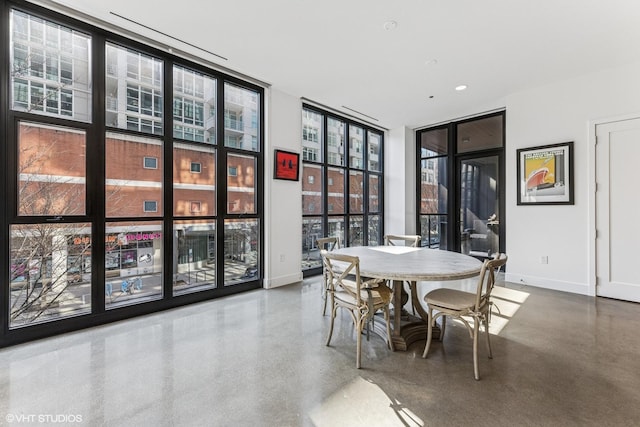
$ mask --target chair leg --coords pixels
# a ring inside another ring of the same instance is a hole
[[[432,338],[433,320],[433,311],[431,307],[428,307],[427,313],[428,317],[427,322],[427,340],[424,351],[422,357],[426,358],[429,350]]]
[[[473,341],[473,354],[474,372],[474,376],[475,380],[479,380],[478,357],[478,340],[479,324],[480,322],[478,318],[474,318]]]
[[[362,335],[363,329],[366,322],[366,318],[361,317],[358,315],[356,315],[356,325],[355,323],[356,331],[357,348],[356,361],[356,368],[360,370],[361,364],[361,357]]]
[[[334,322],[336,315],[337,310],[337,306],[332,301],[331,312],[331,318],[330,327],[326,343],[326,346],[329,346],[330,344],[331,339],[334,326]]]
[[[326,314],[327,300],[329,297],[329,295],[327,283],[327,278],[325,274],[323,274],[323,285],[321,290],[323,299],[323,316],[327,315]]]
[[[446,321],[447,317],[444,315],[440,318],[442,319],[441,323],[439,341],[443,342],[445,330],[446,326]]]
[[[488,317],[485,317],[484,322],[484,326],[486,337],[487,346],[488,352],[488,358],[492,359],[492,351],[490,339],[489,326],[489,322]]]

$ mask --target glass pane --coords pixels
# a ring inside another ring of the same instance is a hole
[[[503,114],[495,116],[489,117],[458,124],[457,127],[457,149],[458,153],[468,152],[486,149],[503,147]]]
[[[18,150],[18,215],[84,215],[86,211],[86,136],[84,131],[56,126],[22,122],[19,125]]]
[[[86,223],[60,224],[11,225],[10,229],[10,328],[52,321],[91,312],[91,225]]]
[[[448,130],[445,128],[441,129],[436,129],[422,132],[420,135],[421,151],[421,158],[434,156],[445,155],[448,153]]]
[[[179,143],[174,143],[173,157],[173,190],[174,204],[173,211],[175,216],[212,216],[216,214],[216,149],[210,146]]]
[[[106,145],[105,149],[106,159],[106,186],[105,193],[106,213],[107,217],[159,217],[163,215],[162,199],[163,167],[162,157],[163,148],[161,140],[145,137],[120,134],[109,132],[106,136]],[[153,157],[158,159],[157,169],[144,168],[145,157]]]
[[[447,226],[447,215],[421,215],[420,219],[421,225],[421,234],[422,238],[421,247],[438,248],[443,250],[447,250],[447,238],[446,234]]]
[[[346,241],[345,238],[345,221],[344,217],[328,217],[328,224],[327,237],[337,237],[340,239],[341,245],[344,245]]]
[[[108,42],[106,48],[106,126],[161,135],[163,134],[163,61],[131,49],[127,49]]]
[[[345,173],[344,169],[330,168],[328,169],[327,196],[328,201],[327,214],[338,214],[345,213]]]
[[[259,95],[257,92],[225,83],[224,88],[225,92],[224,97],[224,146],[253,151],[259,151],[259,112],[258,101]]]
[[[323,115],[303,108],[302,121],[302,142],[303,150],[302,157],[303,161],[316,162],[323,162],[323,138],[322,131],[324,124]]]
[[[216,80],[208,76],[173,65],[173,119],[174,137],[199,142],[215,144],[215,134],[216,117],[215,113],[216,99]]]
[[[174,269],[173,284],[174,294],[177,295],[215,288],[216,284],[215,270],[216,264],[216,235],[214,221],[175,221],[174,226],[174,234],[173,238],[174,246],[173,263]]]
[[[363,128],[351,125],[349,127],[349,163],[350,167],[358,169],[364,169],[364,132]]]
[[[12,93],[12,109],[53,116],[61,116],[85,122],[91,122],[91,72],[89,64],[90,56],[91,37],[52,22],[43,20],[17,10],[11,10],[11,64]],[[46,83],[41,82],[46,77]],[[69,42],[73,38],[73,45]]]
[[[324,237],[324,233],[322,229],[322,217],[310,217],[308,218],[303,218],[302,231],[302,269],[304,270],[319,267],[321,267],[322,263],[320,253],[316,245],[316,240],[319,238]]]
[[[363,234],[363,216],[351,216],[349,226],[349,246],[361,246],[364,244],[363,239],[364,235]]]
[[[364,192],[363,185],[363,179],[364,175],[362,172],[350,171],[349,174],[349,195],[350,213],[363,213],[363,196]]]
[[[107,309],[128,305],[141,303],[162,298],[163,292],[162,281],[163,245],[162,222],[158,221],[150,222],[124,222],[108,223],[105,230],[106,234],[105,243],[105,304]]]
[[[381,182],[380,176],[374,175],[369,175],[369,199],[368,197],[369,205],[369,212],[375,213],[380,211],[380,200],[382,197]]]
[[[322,196],[322,187],[323,167],[306,163],[303,163],[302,201],[303,214],[321,214],[323,211]]]
[[[381,172],[381,161],[382,139],[382,135],[368,130],[368,169],[372,171]]]
[[[233,285],[238,283],[257,279],[261,277],[261,273],[258,269],[258,261],[260,255],[258,251],[259,233],[259,223],[257,219],[251,219],[247,220],[226,220],[224,234],[224,286]]]
[[[368,245],[371,246],[381,245],[382,243],[380,217],[379,215],[373,215],[369,216],[368,237]]]
[[[461,252],[467,254],[479,257],[488,257],[498,251],[499,245],[499,184],[498,179],[499,161],[498,156],[483,157],[461,161],[461,185],[460,216]]]
[[[423,159],[421,162],[421,195],[420,212],[428,214],[435,213],[447,213],[448,192],[447,173],[447,157],[441,157],[439,158]]]
[[[229,154],[227,158],[227,197],[228,213],[256,213],[256,183],[255,179],[256,163],[256,158],[252,156]]]
[[[345,148],[344,142],[345,138],[345,123],[341,121],[332,118],[328,118],[327,123],[327,162],[330,164],[340,166],[345,166],[344,156]]]

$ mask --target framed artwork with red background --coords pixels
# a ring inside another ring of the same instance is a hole
[[[282,150],[275,150],[274,161],[274,178],[277,179],[297,181],[299,180],[299,154],[294,152],[290,152]]]

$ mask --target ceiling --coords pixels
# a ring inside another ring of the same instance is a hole
[[[246,0],[224,1],[187,0],[175,2],[152,0],[42,0],[33,3],[68,7],[113,25],[158,41],[178,52],[185,52],[267,83],[275,89],[297,97],[305,98],[381,127],[391,129],[403,126],[415,128],[505,107],[505,96],[530,88],[607,68],[640,61],[640,2],[635,0],[384,0]],[[394,29],[385,29],[389,20],[397,23]],[[463,91],[453,90],[462,83],[469,87]]]

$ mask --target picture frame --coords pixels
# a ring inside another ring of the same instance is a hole
[[[517,149],[517,173],[518,179],[517,186],[518,192],[517,205],[574,205],[573,164],[573,142],[562,143]]]
[[[291,152],[283,150],[277,149],[274,152],[274,179],[297,181],[299,180],[299,154],[295,152]]]

